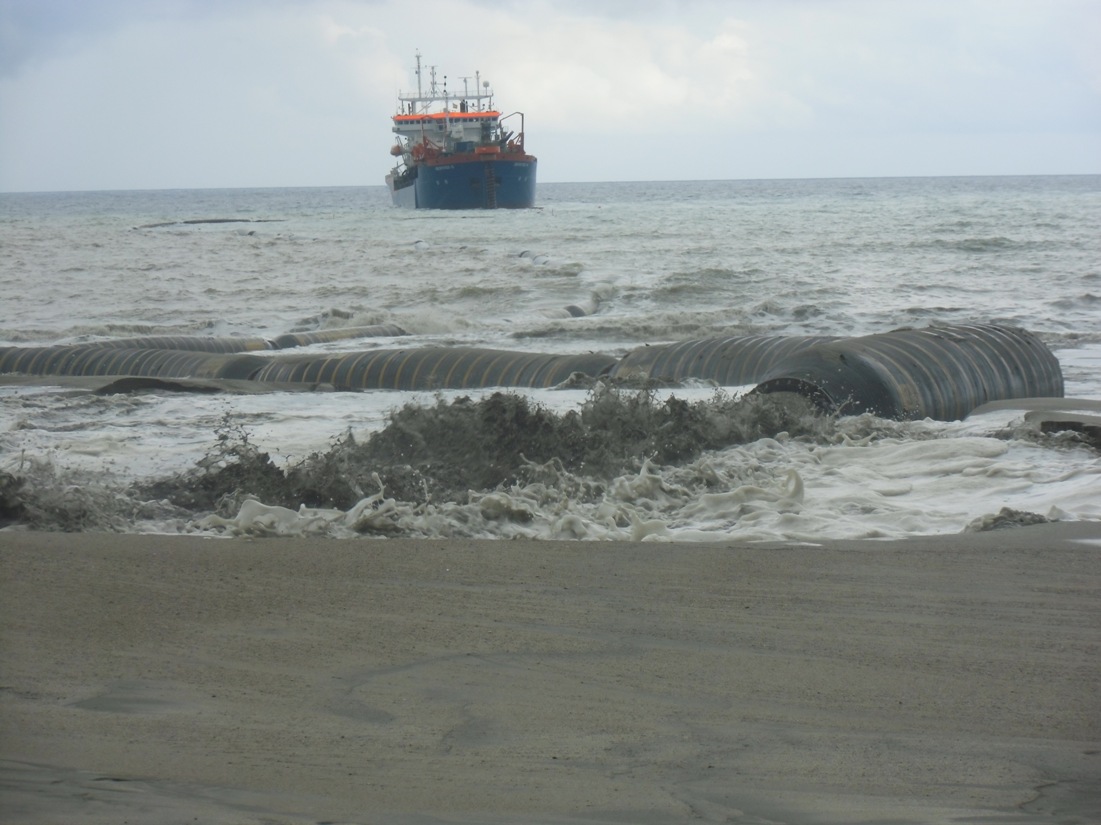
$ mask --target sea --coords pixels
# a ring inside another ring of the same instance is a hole
[[[520,352],[623,355],[642,346],[720,336],[855,336],[940,324],[1004,324],[1029,330],[1056,354],[1069,398],[1101,403],[1101,175],[540,184],[536,208],[513,211],[412,211],[393,208],[383,186],[0,194],[0,347],[70,344],[140,336],[259,337],[386,324],[405,330],[405,336],[330,341],[301,348],[308,353],[423,346],[473,346]],[[2,529],[350,539],[425,538],[800,542],[945,534],[1039,521],[1101,521],[1101,456],[1096,442],[1073,430],[1044,432],[1012,405],[956,421],[893,421],[869,415],[827,414],[781,399],[766,404],[747,387],[719,387],[702,380],[671,386],[617,386],[594,378],[538,390],[522,389],[184,392],[162,388],[105,394],[82,382],[0,376],[0,524]]]

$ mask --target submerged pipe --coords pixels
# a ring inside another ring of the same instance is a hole
[[[366,352],[270,359],[254,378],[259,381],[298,382],[330,384],[339,389],[381,389],[404,390],[465,389],[499,386],[508,387],[545,388],[556,386],[577,372],[593,376],[606,373],[617,361],[614,357],[596,354],[576,355],[554,355],[503,351],[463,347],[428,347],[402,350],[374,350]]]
[[[872,413],[883,418],[960,420],[975,408],[990,401],[1032,397],[1063,397],[1064,383],[1061,368],[1053,353],[1036,336],[1018,328],[990,325],[957,325],[904,330],[820,343],[783,361],[762,378],[755,393],[794,392],[809,398],[823,408],[848,414]]]

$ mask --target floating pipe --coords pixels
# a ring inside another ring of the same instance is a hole
[[[543,388],[556,386],[577,372],[593,376],[606,373],[617,361],[614,357],[596,354],[576,355],[555,355],[502,351],[463,347],[446,348],[428,347],[402,350],[381,350],[326,356],[269,359],[254,377],[258,381],[297,382],[330,384],[340,389],[380,389],[403,390],[462,389],[501,386]]]
[[[165,350],[121,350],[103,350],[105,357],[93,359],[84,375],[124,376],[137,376],[167,378],[225,379],[251,379],[269,360],[260,356],[243,353],[211,353]]]
[[[0,348],[0,374],[54,375],[59,374],[60,365],[73,356],[77,350],[73,347],[57,346],[47,346],[45,347],[8,347]]]
[[[1019,328],[989,325],[957,325],[904,330],[820,343],[786,359],[760,380],[755,393],[794,392],[811,399],[824,408],[849,414],[868,412],[884,418],[954,420],[962,419],[973,409],[990,401],[1034,397],[1063,397],[1064,383],[1060,365],[1051,351],[1035,336]]]
[[[1030,397],[1063,397],[1065,383],[1057,359],[1036,337],[1021,329],[991,325],[960,325],[901,330],[853,339],[749,337],[699,340],[637,349],[620,360],[601,354],[554,355],[471,348],[420,348],[336,354],[264,357],[240,352],[229,353],[91,345],[50,347],[0,348],[0,372],[37,375],[225,379],[302,384],[328,384],[341,389],[423,390],[504,387],[544,388],[559,385],[574,374],[646,377],[673,382],[695,377],[727,385],[757,384],[756,393],[795,392],[811,398],[825,408],[853,414],[865,412],[896,419],[932,418],[943,420],[961,419],[976,407],[989,402]]]
[[[610,374],[615,378],[642,378],[664,383],[678,383],[687,379],[699,379],[713,381],[721,386],[738,386],[757,383],[777,364],[793,354],[807,349],[819,343],[834,339],[828,337],[800,336],[786,337],[764,336],[739,336],[691,340],[677,343],[636,348],[619,361]]]
[[[129,349],[117,347],[81,346],[77,347],[12,348],[0,350],[0,373],[16,373],[47,376],[134,376],[168,378],[221,378],[250,379],[269,359],[245,353],[202,352],[165,349]]]
[[[144,350],[166,350],[202,353],[236,353],[269,350],[272,345],[267,339],[253,338],[174,336],[158,336],[126,339],[114,339],[92,343],[38,347],[0,347],[0,374],[17,373],[36,375],[77,375],[82,374],[71,366],[74,361],[81,361],[87,353],[113,349]]]
[[[283,349],[342,340],[362,338],[389,337],[403,336],[407,334],[405,330],[395,325],[380,324],[369,326],[326,329],[312,332],[288,333],[276,337],[273,342],[276,349]]]

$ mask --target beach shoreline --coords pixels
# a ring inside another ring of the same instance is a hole
[[[897,541],[652,543],[438,540],[215,539],[184,536],[0,532],[1,808],[5,822],[412,823],[782,822],[796,823],[1101,821],[1101,522],[1075,522]]]

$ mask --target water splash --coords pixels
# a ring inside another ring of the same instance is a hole
[[[24,527],[55,530],[113,530],[255,536],[510,538],[653,541],[776,540],[816,541],[825,538],[889,538],[959,530],[1004,506],[1048,519],[1101,518],[1096,496],[1101,464],[1078,433],[961,423],[897,422],[872,416],[836,417],[817,413],[796,396],[730,397],[720,393],[692,402],[598,385],[579,409],[556,414],[522,396],[496,392],[477,401],[464,397],[396,409],[384,427],[361,441],[348,433],[300,460],[281,464],[252,442],[249,431],[228,414],[217,428],[215,444],[192,469],[159,480],[128,485],[30,460],[0,481],[0,509]]]

